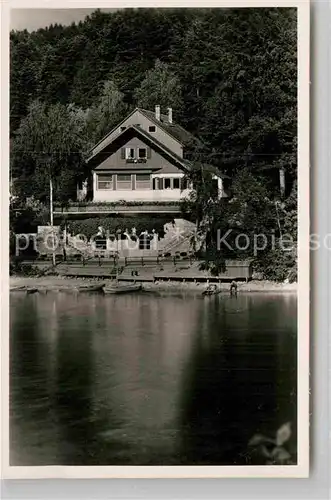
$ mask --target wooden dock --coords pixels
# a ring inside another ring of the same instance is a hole
[[[160,282],[164,281],[183,282],[223,283],[234,281],[249,281],[252,275],[242,266],[229,266],[226,273],[217,276],[213,276],[207,271],[199,271],[199,261],[191,263],[182,261],[175,264],[170,260],[161,264],[155,262],[147,262],[143,264],[137,262],[137,264],[131,263],[124,266],[120,266],[118,275],[114,266],[113,260],[99,262],[98,260],[85,262],[67,262],[59,263],[56,267],[56,271],[59,275],[71,277],[113,279],[117,276],[118,280],[126,282]],[[37,262],[32,265],[41,269],[45,268],[45,262]]]

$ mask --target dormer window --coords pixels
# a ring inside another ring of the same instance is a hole
[[[156,132],[156,127],[154,126],[149,126],[149,132]]]

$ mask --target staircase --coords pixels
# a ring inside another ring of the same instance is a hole
[[[175,219],[175,224],[165,224],[165,237],[159,241],[158,246],[159,253],[163,255],[169,254],[174,255],[181,253],[185,253],[187,255],[193,252],[193,243],[196,237],[196,231],[195,224],[189,222],[183,219]]]

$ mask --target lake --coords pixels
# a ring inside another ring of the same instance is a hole
[[[291,421],[296,440],[297,383],[297,300],[295,294],[249,293],[231,297],[227,294],[204,298],[194,293],[147,293],[118,296],[58,293],[27,295],[17,292],[10,296],[10,461],[11,465],[228,465],[248,463],[245,451],[249,439],[258,432],[273,437],[281,424]]]

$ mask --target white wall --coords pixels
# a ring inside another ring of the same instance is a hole
[[[114,202],[122,200],[129,201],[180,201],[187,197],[191,191],[190,189],[180,190],[182,189],[142,190],[101,190],[96,189],[97,183],[97,174],[94,172],[93,179],[93,201],[98,202]],[[223,197],[224,195],[222,178],[218,178],[218,189],[219,197]],[[172,178],[177,177],[183,177],[183,174],[163,174],[159,175],[155,174],[151,177],[168,177]]]
[[[97,190],[94,192],[94,196],[93,200],[96,202],[111,202],[123,200],[130,201],[153,201],[157,202],[162,201],[179,201],[185,198],[189,194],[190,190],[170,189],[166,189],[164,190]]]

